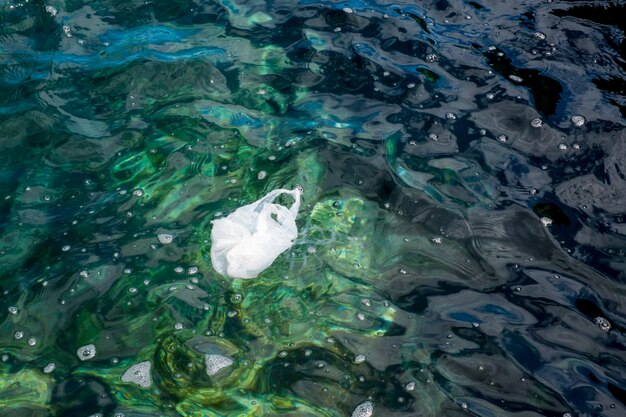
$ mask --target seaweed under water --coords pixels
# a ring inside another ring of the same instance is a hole
[[[5,0],[0,6],[0,416],[185,416],[475,416],[620,417],[626,415],[626,222],[626,19],[624,2],[528,0],[519,2],[442,0],[390,3],[382,1],[104,0]],[[303,187],[297,243],[256,280],[236,280],[217,274],[209,261],[211,221],[276,189]]]

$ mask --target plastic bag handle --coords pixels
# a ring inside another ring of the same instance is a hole
[[[278,189],[272,191],[265,196],[260,202],[258,206],[255,210],[257,212],[262,210],[262,206],[266,204],[271,203],[280,195],[285,194],[289,194],[293,197],[295,201],[289,209],[290,213],[295,220],[299,209],[301,192],[297,189],[292,190],[282,189]]]

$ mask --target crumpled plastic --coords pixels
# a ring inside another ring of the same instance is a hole
[[[226,217],[212,221],[211,245],[211,259],[214,269],[219,273],[230,277],[248,279],[255,278],[275,261],[277,257],[292,246],[298,233],[295,221],[300,205],[301,190],[276,189],[272,191],[262,198],[250,204],[239,208]],[[290,208],[274,203],[275,198],[283,194],[289,194],[296,200]]]

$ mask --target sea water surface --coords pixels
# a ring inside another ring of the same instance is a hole
[[[622,1],[482,0],[388,1],[100,0],[1,0],[0,17],[0,416],[25,417],[253,416],[620,417],[626,416],[626,94],[626,7]],[[210,222],[276,188],[303,187],[297,243],[256,280],[236,280],[219,275],[210,265]]]

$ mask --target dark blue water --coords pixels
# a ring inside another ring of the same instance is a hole
[[[626,224],[626,5],[617,1],[423,1],[409,3],[289,1],[8,1],[0,4],[0,416],[346,416],[621,417],[626,415]],[[209,260],[211,221],[280,187],[304,189],[297,243],[256,280],[242,281],[218,275]]]

